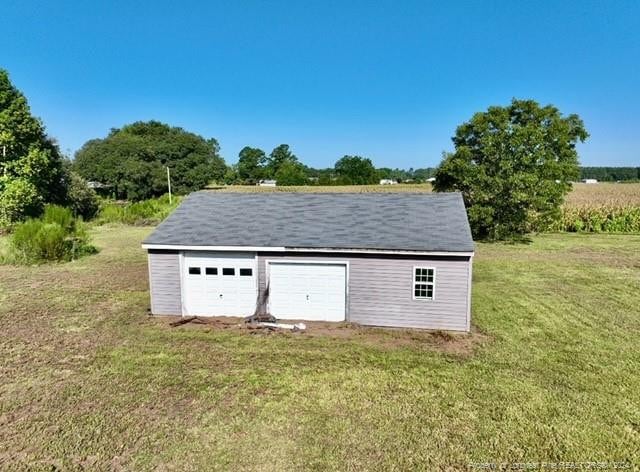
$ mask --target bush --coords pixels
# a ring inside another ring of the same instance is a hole
[[[76,259],[86,254],[96,253],[96,249],[90,244],[90,240],[81,220],[74,219],[69,209],[54,205],[46,205],[43,217],[39,219],[30,219],[15,226],[9,245],[9,260],[19,263],[34,263],[48,261],[66,261]]]
[[[72,233],[75,229],[76,222],[70,209],[57,205],[46,205],[43,214],[41,218],[44,223],[49,224],[56,224],[65,230],[65,232]]]
[[[123,223],[124,217],[124,206],[116,203],[106,203],[102,205],[100,210],[98,214],[97,221],[99,224],[110,223]]]
[[[133,203],[121,204],[116,202],[112,202],[104,204],[98,216],[98,223],[119,223],[133,225],[151,225],[159,223],[167,217],[177,206],[182,198],[174,196],[171,205],[167,194],[161,197]]]
[[[17,261],[34,262],[41,260],[62,260],[65,256],[67,249],[66,235],[64,230],[61,226],[52,223],[48,224],[40,220],[30,220],[17,226],[12,238],[12,246],[14,249],[14,256]]]
[[[0,182],[0,228],[7,228],[18,222],[23,220],[27,217],[33,217],[38,215],[42,209],[42,199],[34,185],[25,179],[18,178],[10,180],[6,182]]]
[[[88,220],[92,218],[98,213],[99,207],[99,198],[95,191],[89,187],[86,181],[80,176],[74,172],[69,172],[68,203],[72,211],[75,216],[81,216],[84,220]]]
[[[308,178],[304,166],[298,162],[288,161],[284,161],[275,175],[278,186],[298,186],[308,184]]]

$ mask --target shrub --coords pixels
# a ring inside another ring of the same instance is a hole
[[[104,204],[98,216],[98,223],[119,223],[133,225],[151,225],[159,223],[167,217],[177,206],[182,198],[174,197],[171,205],[167,195],[161,197],[133,203],[121,204],[114,202]]]
[[[87,181],[74,172],[69,172],[68,203],[72,211],[75,216],[81,216],[84,220],[88,220],[92,218],[98,213],[99,207],[99,198],[95,191],[87,185]]]
[[[41,219],[30,219],[15,226],[9,245],[9,260],[19,263],[34,263],[48,261],[65,261],[72,260],[87,254],[95,253],[96,249],[90,244],[90,239],[81,221],[74,219],[69,209],[53,205],[47,205]]]
[[[18,178],[10,180],[0,186],[0,228],[7,228],[16,223],[23,220],[27,217],[37,216],[42,211],[42,199],[34,185],[25,179]]]
[[[65,230],[65,232],[71,233],[74,231],[76,222],[70,209],[57,205],[46,205],[43,214],[41,218],[44,223],[51,224],[56,224]]]
[[[97,218],[98,223],[122,223],[124,218],[124,205],[120,205],[116,203],[107,203],[103,204]]]
[[[66,239],[66,232],[61,226],[51,223],[45,223],[37,235],[37,243],[40,253],[40,258],[44,260],[64,260],[68,251],[68,242]]]

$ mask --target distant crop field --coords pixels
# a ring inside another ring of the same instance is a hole
[[[640,183],[627,184],[609,183],[588,184],[576,183],[566,199],[566,206],[570,207],[599,206],[609,206],[613,205],[620,206],[640,206]],[[407,192],[411,193],[432,192],[432,184],[426,183],[424,184],[415,184],[344,186],[307,186],[273,187],[245,186],[240,185],[226,186],[210,186],[210,190],[222,192],[236,192],[265,193],[288,192],[323,193],[388,193]]]
[[[574,184],[572,192],[568,195],[563,209],[561,218],[550,228],[543,228],[544,230],[578,232],[614,232],[623,233],[640,232],[640,184],[627,184],[609,183],[587,184]]]
[[[640,206],[640,183],[621,184],[617,183],[608,183],[588,184],[578,183],[573,185],[573,189],[567,197],[566,202],[567,206],[577,207],[592,206],[596,205],[603,206]]]

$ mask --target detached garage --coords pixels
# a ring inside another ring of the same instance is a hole
[[[474,247],[462,198],[459,193],[409,194],[315,194],[287,193],[269,194],[217,193],[202,191],[191,195],[142,243],[148,254],[152,313],[157,315],[242,316],[265,313],[287,320],[348,321],[367,325],[468,331],[470,327],[471,270]]]

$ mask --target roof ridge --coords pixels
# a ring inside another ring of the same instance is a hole
[[[340,196],[415,196],[440,197],[456,195],[461,195],[460,191],[446,192],[422,192],[418,191],[414,192],[405,191],[395,192],[313,192],[281,191],[261,191],[257,192],[235,191],[198,190],[188,195],[195,195],[193,194],[216,195],[242,195],[253,196],[257,195],[262,196],[290,195],[311,196],[321,195]]]

